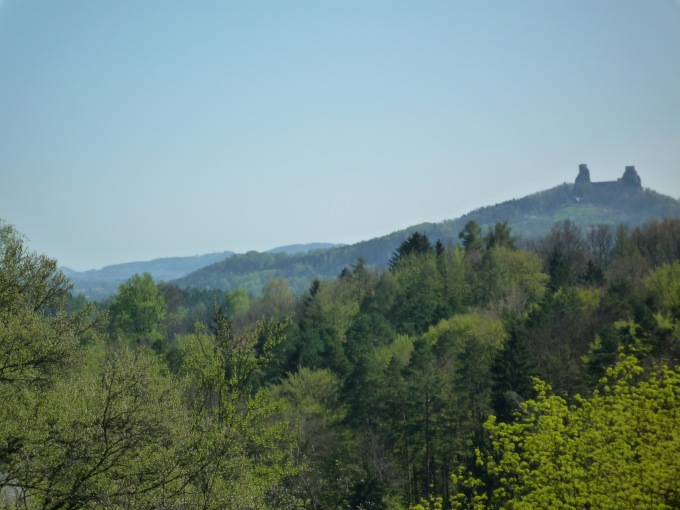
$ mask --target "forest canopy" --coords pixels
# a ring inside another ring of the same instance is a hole
[[[411,508],[677,508],[680,502],[676,479],[680,476],[680,371],[680,218],[665,218],[636,227],[595,225],[585,229],[569,221],[557,222],[545,237],[520,245],[509,222],[483,228],[470,221],[460,230],[461,245],[447,245],[418,231],[403,241],[378,271],[360,257],[329,279],[315,279],[301,296],[281,277],[265,280],[258,295],[245,290],[198,290],[156,281],[147,273],[130,277],[107,302],[93,303],[71,293],[71,284],[50,257],[29,252],[19,232],[3,222],[0,226],[0,469],[0,508],[406,509]]]

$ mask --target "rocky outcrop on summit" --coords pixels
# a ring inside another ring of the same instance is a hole
[[[575,187],[582,188],[588,185],[599,188],[607,188],[622,187],[636,189],[642,189],[640,176],[638,174],[634,166],[626,166],[623,176],[615,181],[590,182],[590,172],[586,164],[579,164],[579,173],[575,181]]]

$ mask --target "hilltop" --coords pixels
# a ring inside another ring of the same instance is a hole
[[[580,164],[578,178],[572,183],[567,183],[520,198],[477,209],[456,219],[435,223],[423,223],[380,237],[350,245],[298,254],[249,252],[242,255],[237,255],[198,270],[172,282],[181,287],[229,290],[244,286],[251,294],[259,294],[264,283],[273,278],[285,278],[296,293],[304,292],[315,277],[326,279],[336,277],[344,267],[349,267],[361,256],[369,267],[384,268],[399,244],[415,231],[426,234],[433,242],[438,239],[449,246],[458,242],[458,234],[468,221],[476,221],[484,230],[499,221],[509,221],[514,233],[522,240],[535,239],[547,233],[556,222],[567,219],[584,228],[597,224],[636,226],[655,218],[680,216],[680,201],[642,187],[641,179],[634,167],[627,167],[621,180],[605,182],[591,182],[588,166]]]

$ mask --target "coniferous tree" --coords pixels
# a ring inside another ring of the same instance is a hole
[[[520,317],[514,316],[506,319],[506,327],[508,335],[501,348],[495,355],[490,369],[492,381],[491,389],[492,395],[492,404],[495,414],[499,421],[508,421],[512,419],[514,413],[520,409],[520,404],[532,393],[530,368],[526,343],[526,334],[524,325]]]
[[[509,225],[507,220],[500,222],[496,222],[493,228],[489,227],[487,234],[485,237],[486,246],[487,250],[496,247],[503,247],[511,249],[515,248],[516,237],[511,234],[512,229]]]
[[[433,248],[427,235],[415,231],[411,236],[401,243],[400,245],[393,255],[388,264],[389,268],[392,270],[396,269],[399,260],[408,255],[415,254],[428,254],[433,252]]]
[[[462,231],[458,235],[465,249],[466,254],[480,249],[484,247],[481,228],[473,219],[472,221],[467,222]]]

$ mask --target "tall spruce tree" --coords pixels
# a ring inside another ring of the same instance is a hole
[[[492,384],[491,388],[493,409],[498,421],[508,422],[512,419],[514,413],[520,409],[520,404],[532,393],[530,369],[526,343],[526,332],[522,320],[515,315],[506,319],[505,326],[508,332],[508,336],[494,358],[491,367]]]
[[[416,231],[404,241],[399,246],[388,263],[390,269],[395,270],[399,261],[404,257],[413,254],[425,254],[432,253],[434,249],[427,235],[421,233]]]

